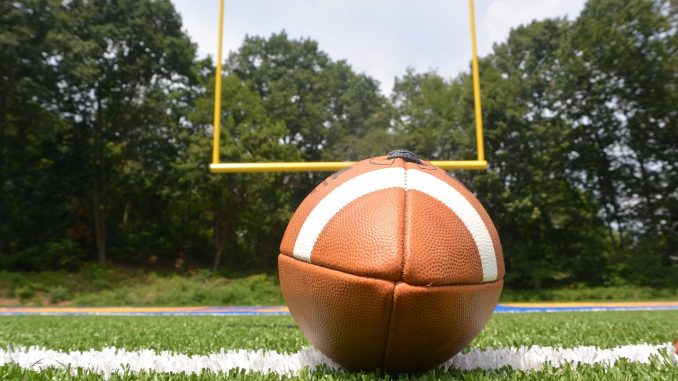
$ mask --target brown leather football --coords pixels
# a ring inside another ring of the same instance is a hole
[[[295,321],[312,344],[331,359],[351,370],[383,370],[390,373],[424,371],[442,363],[457,353],[475,337],[488,321],[497,303],[503,285],[504,269],[503,254],[497,232],[488,214],[471,192],[441,169],[419,159],[408,151],[394,151],[388,155],[365,160],[332,175],[314,189],[300,205],[291,219],[284,235],[278,260],[280,281],[285,300]]]

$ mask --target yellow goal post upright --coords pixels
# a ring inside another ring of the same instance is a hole
[[[214,109],[213,149],[212,163],[210,165],[210,172],[215,173],[271,172],[335,171],[342,169],[355,163],[350,161],[296,162],[260,162],[224,163],[220,162],[220,133],[221,111],[222,56],[224,0],[220,0],[217,61],[216,70]],[[477,51],[474,9],[474,0],[469,0],[469,7],[472,54],[472,76],[473,82],[475,127],[477,156],[476,160],[457,160],[431,161],[432,164],[447,170],[484,170],[488,167],[484,155],[483,129]]]

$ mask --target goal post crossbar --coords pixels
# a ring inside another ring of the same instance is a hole
[[[216,69],[214,108],[214,120],[212,162],[209,167],[211,173],[280,172],[329,171],[336,171],[350,166],[354,162],[346,161],[299,162],[265,162],[221,163],[220,158],[221,96],[222,64],[223,27],[224,7],[224,0],[220,0],[218,35],[218,45]],[[431,161],[432,164],[446,170],[485,170],[487,166],[484,153],[483,129],[479,74],[475,25],[474,0],[469,0],[469,9],[472,55],[472,72],[474,103],[475,132],[477,156],[476,160],[459,160]]]

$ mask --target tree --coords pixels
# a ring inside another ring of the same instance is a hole
[[[597,284],[605,283],[606,249],[597,215],[598,205],[593,195],[573,180],[570,163],[574,147],[571,128],[557,111],[563,102],[557,82],[562,70],[557,53],[570,25],[564,20],[546,20],[518,28],[511,33],[507,42],[495,47],[492,59],[497,72],[490,74],[489,87],[488,126],[496,126],[501,138],[488,132],[489,160],[498,162],[497,172],[509,193],[504,192],[505,218],[503,224],[516,251],[514,257],[521,283],[537,287],[562,283],[582,282]],[[491,89],[493,84],[498,84],[500,89]]]
[[[274,265],[280,237],[291,212],[290,205],[291,188],[285,183],[285,177],[281,174],[209,174],[207,165],[211,156],[212,114],[214,80],[203,78],[207,90],[197,100],[195,112],[189,115],[190,124],[183,132],[181,138],[187,145],[176,162],[174,174],[179,187],[174,190],[174,207],[180,214],[177,218],[182,229],[198,228],[197,234],[212,242],[214,255],[212,265],[214,271],[219,270],[223,262],[224,252],[228,252],[231,267],[259,267],[268,268]],[[280,143],[287,132],[282,122],[274,121],[268,114],[261,98],[244,82],[236,76],[226,76],[222,84],[222,127],[221,150],[222,160],[233,162],[270,161],[289,161],[300,160],[295,145]],[[184,221],[191,221],[190,227]]]
[[[632,256],[632,268],[655,268],[645,280],[656,281],[656,274],[670,269],[670,255],[675,253],[676,201],[678,196],[675,191],[677,182],[675,159],[678,148],[678,129],[676,57],[678,14],[670,1],[642,0],[631,2],[615,0],[590,0],[573,26],[567,42],[562,47],[561,56],[566,72],[561,81],[566,101],[562,108],[573,126],[577,143],[575,164],[583,184],[593,190],[601,199],[610,235],[618,253],[615,260],[621,263],[628,254]],[[629,269],[632,277],[637,271]]]
[[[415,73],[411,68],[402,78],[396,78],[391,101],[395,109],[393,127],[399,147],[406,148],[429,160],[449,160],[453,158],[468,158],[475,154],[475,140],[472,139],[474,126],[472,117],[473,105],[470,110],[465,108],[464,92],[467,90],[461,80],[447,81],[434,72],[422,73]]]
[[[74,211],[63,191],[69,187],[62,175],[64,167],[59,161],[63,147],[55,137],[69,125],[54,108],[59,97],[58,72],[50,56],[61,48],[55,37],[54,25],[59,15],[59,1],[27,0],[15,2],[0,2],[0,266],[9,266],[15,268],[44,268],[55,264],[66,265],[80,254],[67,234],[68,222]]]
[[[130,203],[128,190],[135,182],[154,181],[147,177],[167,170],[167,160],[159,158],[166,154],[173,135],[167,119],[177,122],[178,116],[167,118],[173,110],[167,95],[189,84],[195,48],[181,29],[181,20],[169,1],[96,0],[90,1],[79,0],[62,3],[61,40],[65,48],[52,56],[60,75],[60,112],[73,123],[71,153],[79,157],[86,195],[93,220],[96,252],[99,263],[106,263],[110,216],[121,208],[124,225]]]
[[[286,144],[294,144],[302,154],[305,161],[330,161],[353,160],[384,153],[391,147],[388,133],[390,113],[386,98],[378,92],[378,82],[362,74],[356,74],[345,61],[332,61],[327,54],[319,50],[317,42],[309,39],[291,40],[284,31],[268,38],[256,37],[247,37],[239,50],[230,56],[225,65],[225,71],[235,75],[247,82],[263,101],[268,114],[275,120],[283,122],[288,132],[281,140]],[[317,173],[289,175],[289,180],[295,183],[295,200],[300,201],[327,174]]]
[[[506,252],[508,283],[513,287],[542,287],[577,281],[600,283],[591,269],[605,268],[604,247],[597,226],[595,199],[572,183],[568,178],[569,128],[555,112],[559,100],[553,83],[558,74],[557,53],[562,36],[567,30],[567,23],[559,20],[549,20],[530,24],[512,31],[507,42],[495,46],[493,54],[481,60],[483,84],[486,155],[491,166],[486,173],[458,172],[454,175],[465,181],[477,194],[495,220]],[[473,135],[473,98],[471,75],[463,74],[449,82],[432,73],[420,74],[410,73],[397,81],[393,98],[398,114],[396,126],[404,145],[420,151],[433,158],[472,157],[475,153]]]

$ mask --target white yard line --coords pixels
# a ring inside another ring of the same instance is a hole
[[[678,360],[678,356],[674,354],[674,344],[668,343],[656,345],[648,344],[640,344],[620,346],[606,350],[596,346],[582,346],[571,348],[560,348],[536,346],[515,348],[485,349],[474,349],[467,353],[460,354],[447,361],[443,366],[444,369],[453,368],[468,370],[479,368],[486,370],[497,369],[507,366],[520,370],[540,369],[547,363],[555,367],[560,367],[566,363],[577,364],[601,364],[609,367],[614,366],[615,362],[621,359],[626,359],[633,362],[649,363],[652,356],[662,356],[662,352],[673,354],[672,358],[674,363]]]
[[[0,349],[0,365],[14,363],[25,369],[40,370],[47,368],[78,368],[104,374],[108,377],[113,373],[148,371],[181,373],[199,373],[204,370],[222,372],[237,368],[250,372],[275,373],[282,375],[296,375],[307,366],[311,371],[322,365],[339,370],[338,366],[314,348],[306,348],[296,353],[288,354],[264,350],[230,350],[204,355],[187,355],[164,351],[160,352],[149,350],[131,351],[109,347],[99,350],[63,352],[36,347],[12,347],[7,349]],[[474,349],[467,353],[459,354],[441,366],[443,369],[455,368],[463,370],[478,369],[490,370],[509,366],[517,370],[541,369],[547,362],[556,367],[565,363],[580,364],[602,364],[606,366],[613,366],[617,360],[624,359],[635,362],[648,363],[652,356],[663,356],[674,351],[672,342],[658,345],[646,344],[627,345],[609,349],[603,349],[593,346],[585,346],[570,348],[542,347],[538,346],[500,349]],[[676,362],[676,354],[672,358]]]

